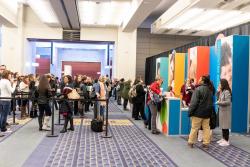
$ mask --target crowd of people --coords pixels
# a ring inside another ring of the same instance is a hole
[[[78,75],[73,77],[69,75],[63,76],[61,80],[52,74],[38,75],[28,74],[30,75],[20,75],[7,70],[5,65],[1,65],[0,68],[0,106],[0,136],[4,136],[4,132],[8,130],[9,125],[7,121],[8,114],[15,110],[20,111],[20,119],[25,119],[29,117],[33,118],[38,117],[39,131],[46,130],[51,130],[50,126],[51,108],[54,107],[62,114],[65,120],[63,128],[60,133],[64,133],[68,130],[74,130],[73,119],[73,115],[78,115],[83,116],[85,112],[90,112],[90,106],[96,105],[95,118],[102,119],[105,111],[106,102],[101,102],[97,104],[93,104],[91,100],[82,102],[78,101],[70,101],[69,93],[70,94],[75,91],[85,99],[107,99],[111,94],[111,80],[106,76],[102,76],[98,79],[92,80],[92,78],[84,75]],[[58,98],[52,103],[51,97]],[[70,124],[70,129],[66,129],[69,122]]]
[[[85,112],[90,111],[90,106],[94,106],[94,119],[102,119],[105,111],[106,102],[78,101],[70,102],[70,94],[75,91],[85,99],[106,99],[113,96],[118,105],[123,105],[123,110],[128,110],[128,101],[131,105],[132,117],[136,120],[143,120],[146,127],[154,134],[160,134],[160,131],[157,129],[156,122],[157,115],[160,110],[162,101],[164,97],[174,97],[175,95],[172,86],[169,86],[167,92],[163,92],[161,88],[163,80],[160,76],[157,76],[154,82],[150,85],[146,86],[141,79],[135,79],[132,84],[132,80],[126,80],[123,78],[119,80],[115,79],[111,80],[108,76],[102,76],[98,79],[93,79],[90,77],[83,75],[72,76],[68,75],[63,76],[61,80],[52,74],[38,75],[29,74],[31,75],[22,76],[17,73],[13,73],[7,70],[3,64],[0,68],[0,97],[9,98],[16,96],[24,98],[19,100],[5,99],[0,99],[0,127],[2,132],[7,131],[8,124],[7,121],[8,114],[15,109],[21,111],[21,119],[28,117],[38,117],[39,130],[50,130],[49,122],[51,115],[51,108],[54,107],[65,117],[64,126],[60,133],[64,133],[68,130],[74,130],[73,119],[73,115],[78,115],[83,116]],[[211,126],[211,116],[215,111],[215,105],[218,105],[219,111],[219,125],[222,130],[223,138],[217,142],[222,146],[229,146],[229,131],[231,123],[231,99],[232,93],[228,81],[222,78],[217,93],[213,85],[208,76],[202,76],[197,84],[194,83],[194,79],[190,79],[185,82],[181,89],[182,101],[183,107],[188,107],[191,120],[191,129],[188,141],[190,148],[196,142],[198,133],[202,130],[203,147],[207,148],[211,139],[210,129],[214,129]],[[149,116],[145,116],[145,105],[149,108],[150,112]],[[60,99],[51,103],[50,97],[56,97]],[[216,93],[217,97],[217,102],[212,100]],[[27,109],[30,109],[30,115],[27,114]],[[70,129],[66,128],[70,122]],[[30,99],[24,99],[30,96]],[[0,136],[4,135],[0,132]]]

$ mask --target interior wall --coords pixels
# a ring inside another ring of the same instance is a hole
[[[159,54],[163,52],[194,41],[197,40],[197,37],[185,36],[179,36],[156,34],[152,34],[150,33],[150,29],[143,28],[139,28],[138,30],[137,28],[137,41],[136,46],[137,44],[136,55],[136,77],[140,77],[145,80],[145,68],[146,58],[155,55]]]
[[[122,32],[122,28],[116,29],[118,28],[82,28],[81,31],[81,40],[102,41],[113,41],[115,42],[114,55],[112,58],[113,66],[112,64],[113,72],[113,78],[119,78],[132,79],[132,81],[135,77],[136,61],[136,42],[137,38],[136,37],[137,31],[131,32]]]

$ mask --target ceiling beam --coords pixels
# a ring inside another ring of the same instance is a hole
[[[72,29],[72,27],[70,23],[69,18],[67,16],[65,8],[63,5],[64,4],[60,1],[62,0],[50,0],[51,5],[55,12],[59,21],[62,26],[63,29]]]
[[[141,24],[154,10],[161,2],[163,0],[134,0],[132,3],[132,11],[130,15],[128,15],[127,19],[126,17],[123,23],[123,31],[125,32],[129,32],[133,31],[138,28]]]
[[[79,30],[80,28],[80,23],[78,11],[78,4],[76,0],[62,0],[64,4],[66,11],[66,13],[68,17],[72,28],[70,29]]]

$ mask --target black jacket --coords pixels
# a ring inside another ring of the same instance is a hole
[[[189,110],[189,115],[190,117],[193,116],[200,118],[210,118],[212,111],[213,107],[212,98],[213,98],[212,91],[210,90],[208,85],[203,84],[196,88],[192,96],[190,105]]]
[[[136,96],[133,101],[135,103],[144,103],[145,99],[145,92],[143,86],[141,84],[137,84],[139,85],[136,85]]]
[[[49,103],[49,99],[48,98],[52,97],[52,95],[51,91],[49,91],[48,89],[44,91],[36,90],[35,93],[35,97],[39,99],[37,100],[38,104],[48,104]]]

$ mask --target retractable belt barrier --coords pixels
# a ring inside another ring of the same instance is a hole
[[[106,112],[105,133],[102,137],[104,138],[108,138],[112,137],[112,136],[108,134],[108,114],[109,103],[109,99],[87,99],[80,97],[82,98],[76,99],[68,99],[68,101],[72,101],[87,102],[106,102]],[[28,97],[22,97],[26,95],[30,96],[31,94],[28,92],[19,92],[10,97],[0,97],[0,100],[12,100],[14,101],[13,104],[15,103],[16,100],[29,100],[34,101],[39,99],[40,98]],[[51,116],[52,114],[51,121],[51,133],[46,136],[49,137],[55,137],[59,136],[55,134],[54,131],[54,102],[63,99],[56,97],[51,97],[46,99],[52,102],[52,111]],[[14,104],[13,110],[13,123],[14,125],[18,124],[15,122],[15,106]]]

